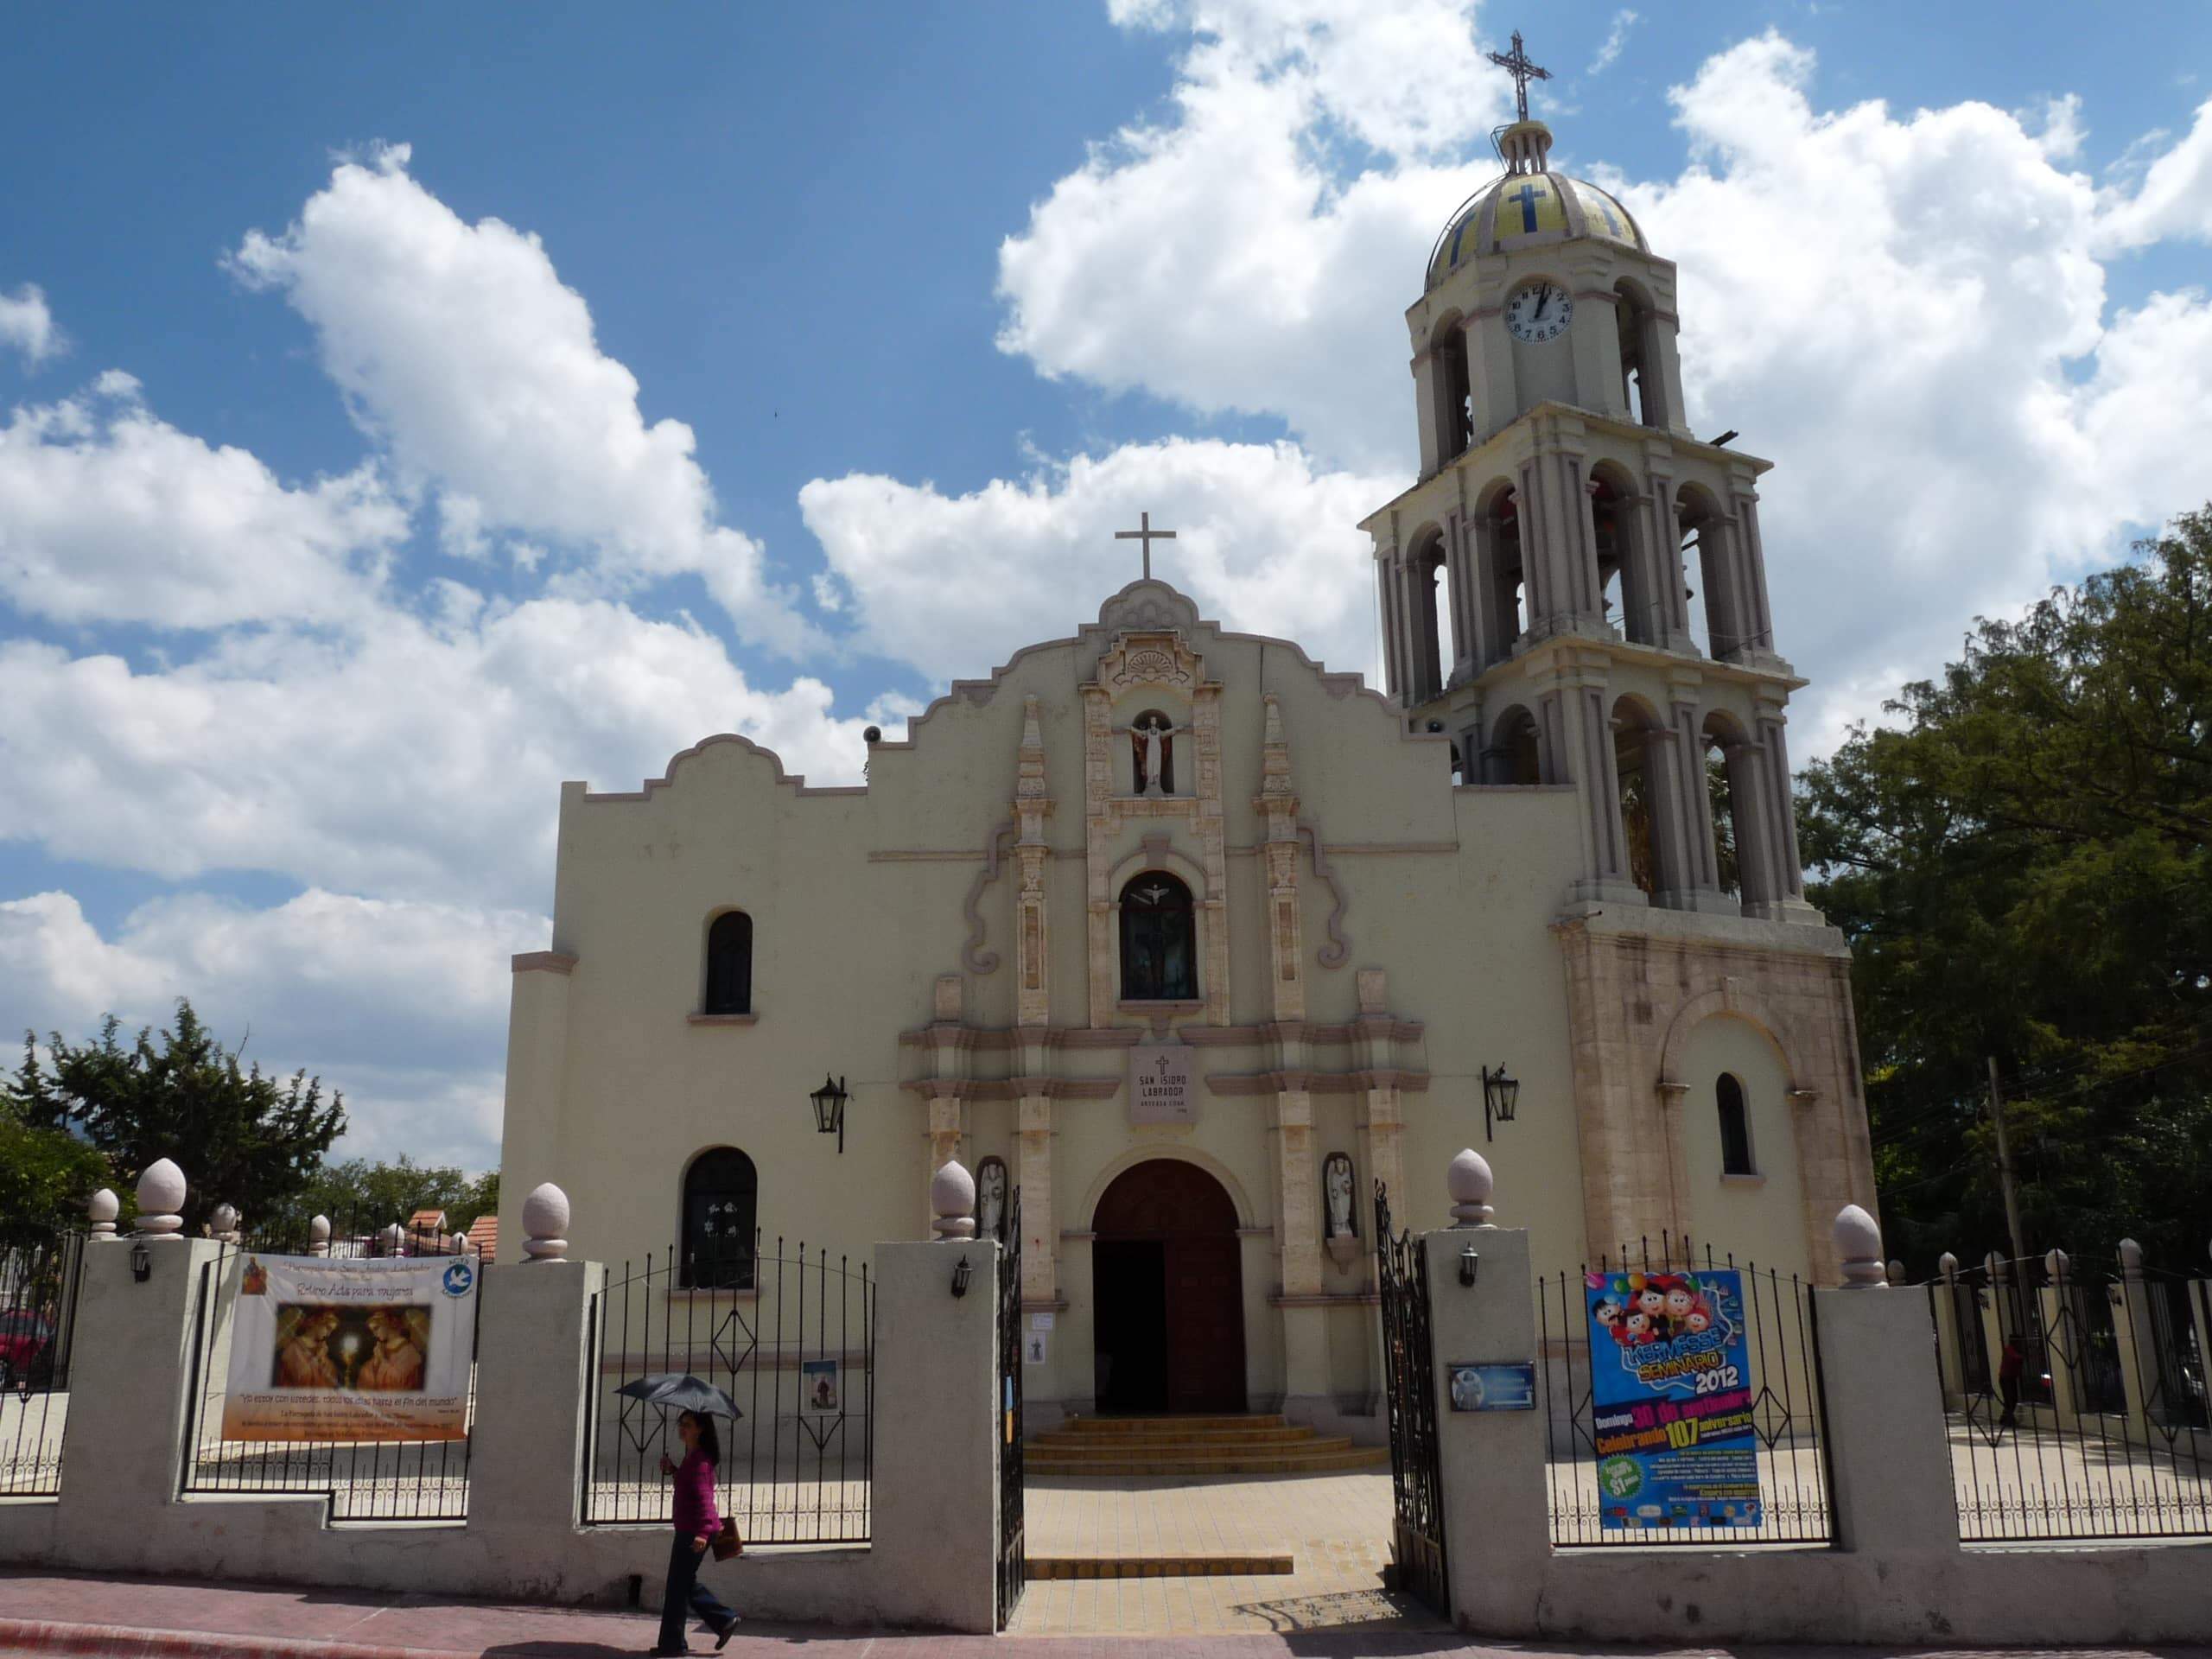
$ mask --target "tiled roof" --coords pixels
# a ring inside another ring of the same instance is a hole
[[[499,1225],[497,1213],[487,1213],[478,1217],[467,1232],[470,1246],[488,1259],[496,1259]]]

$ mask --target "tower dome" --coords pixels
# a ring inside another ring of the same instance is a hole
[[[1478,255],[1503,252],[1590,236],[1648,253],[1649,245],[1632,216],[1615,196],[1586,181],[1550,170],[1547,162],[1553,136],[1542,122],[1531,119],[1516,122],[1501,135],[1500,144],[1509,170],[1476,192],[1451,216],[1432,251],[1425,286],[1432,289],[1463,264]]]

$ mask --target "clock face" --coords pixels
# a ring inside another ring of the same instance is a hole
[[[1565,333],[1572,319],[1573,302],[1567,290],[1560,285],[1545,279],[1521,285],[1508,298],[1504,315],[1509,330],[1516,340],[1533,344],[1552,340]]]

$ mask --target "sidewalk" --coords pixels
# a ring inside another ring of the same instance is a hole
[[[612,1612],[333,1591],[46,1574],[0,1568],[0,1656],[48,1654],[112,1656],[120,1659],[594,1659],[647,1651],[655,1636],[655,1620],[642,1612]],[[2000,1659],[1999,1651],[1846,1648],[1644,1649],[1484,1645],[1446,1633],[1371,1630],[1178,1636],[990,1637],[747,1624],[725,1651],[733,1659],[751,1659],[804,1647],[812,1659],[1570,1659],[1601,1653],[1686,1658],[1764,1652],[1793,1659],[1868,1659],[1910,1651],[1931,1659]],[[2212,1659],[2212,1648],[2157,1649],[2169,1659]],[[2148,1659],[2149,1649],[2099,1649],[2098,1659]],[[695,1634],[694,1652],[711,1653],[711,1640]]]

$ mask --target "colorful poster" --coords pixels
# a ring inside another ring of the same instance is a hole
[[[1592,1358],[1593,1425],[1598,1458],[1597,1478],[1603,1528],[1756,1527],[1760,1523],[1759,1484],[1752,1406],[1758,1389],[1745,1344],[1741,1273],[1732,1270],[1590,1273],[1586,1277]]]
[[[233,1319],[221,1438],[229,1441],[422,1441],[465,1439],[480,1266],[474,1256],[334,1260],[248,1255],[244,1258]]]
[[[841,1363],[838,1360],[803,1361],[800,1366],[803,1414],[809,1416],[837,1416],[842,1414]]]

